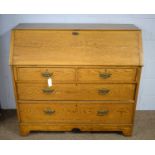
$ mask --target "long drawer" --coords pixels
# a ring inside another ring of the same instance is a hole
[[[50,123],[59,122],[78,123],[78,121],[81,123],[87,123],[85,122],[96,123],[114,123],[118,124],[122,123],[126,124],[130,124],[132,123],[132,119],[131,114],[133,111],[133,104],[126,104],[122,103],[122,104],[111,103],[107,104],[99,103],[94,104],[88,103],[81,103],[76,104],[72,103],[72,104],[68,103],[64,104],[60,103],[48,103],[50,104],[44,103],[40,103],[36,104],[19,104],[19,110],[20,114],[21,122],[52,122]]]
[[[47,84],[33,83],[17,83],[18,99],[21,100],[134,100],[135,85],[133,84],[77,84],[79,85],[73,84],[56,84],[51,87],[52,88],[47,87]]]

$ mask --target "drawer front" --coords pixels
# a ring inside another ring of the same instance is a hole
[[[81,82],[86,82],[84,83],[91,82],[100,82],[100,83],[109,81],[124,82],[131,82],[136,80],[136,69],[106,69],[102,68],[104,69],[79,69],[78,72],[78,81]]]
[[[79,85],[71,84],[57,84],[53,85],[53,87],[49,89],[46,84],[39,84],[21,83],[17,83],[18,97],[19,100],[134,100],[134,96],[135,86],[134,84],[77,84]]]
[[[74,82],[75,78],[75,71],[74,69],[66,68],[17,68],[17,80],[22,81],[22,80],[35,81],[41,81],[46,80],[47,82],[47,78],[52,77],[54,83],[55,82]]]
[[[19,104],[20,115],[22,123],[23,122],[52,122],[50,123],[59,122],[64,122],[83,123],[87,122],[94,123],[114,123],[119,124],[121,123],[128,124],[132,123],[132,119],[133,105],[131,104],[123,104],[125,103],[120,104],[112,103],[106,104],[100,103],[92,104],[86,103],[88,104],[82,103],[74,104],[73,102],[72,104],[68,103],[64,104],[60,103],[52,103],[48,104],[44,103],[45,104]]]

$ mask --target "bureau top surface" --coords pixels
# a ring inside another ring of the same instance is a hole
[[[13,65],[78,65],[115,65],[142,66],[142,54],[141,35],[141,31],[136,27],[132,25],[110,24],[19,24],[12,32],[10,56],[10,64]]]
[[[77,30],[75,29],[80,30],[139,30],[139,28],[132,24],[102,24],[88,23],[90,24],[82,23],[68,23],[70,24],[64,23],[20,23],[22,24],[18,24],[14,29],[16,30],[20,30],[20,29],[24,30],[29,29],[34,29],[32,30],[37,29],[42,30],[46,29],[45,30],[49,29],[60,30]]]

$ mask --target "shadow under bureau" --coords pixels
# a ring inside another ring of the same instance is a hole
[[[11,38],[10,59],[17,109],[19,121],[19,126],[21,135],[28,135],[30,131],[70,131],[74,129],[79,129],[82,131],[120,131],[126,136],[130,136],[132,132],[138,92],[142,63],[142,53],[141,32],[135,25],[101,24],[20,24],[12,30]]]

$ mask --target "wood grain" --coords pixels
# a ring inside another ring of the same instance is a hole
[[[42,104],[37,103],[39,104],[20,104],[20,109],[21,121],[27,123],[33,123],[31,122],[38,123],[44,123],[42,122],[49,123],[65,123],[63,122],[70,123],[99,123],[103,124],[105,123],[110,124],[108,123],[121,124],[131,124],[132,120],[131,118],[131,114],[133,111],[133,104],[125,104],[121,103],[117,104],[113,103],[108,104],[98,103],[92,104],[86,103],[88,104],[83,103],[79,104],[64,104],[60,103],[44,104],[40,103]],[[52,110],[56,111],[52,114],[48,114],[44,112],[47,110]],[[109,111],[104,115],[98,115],[99,110],[100,111]],[[86,118],[88,119],[83,119]]]
[[[99,83],[113,81],[118,81],[116,82],[122,81],[127,82],[131,82],[136,80],[136,69],[118,69],[120,68],[112,69],[108,69],[102,68],[104,69],[79,69],[78,72],[78,80],[79,82],[92,83]],[[105,78],[104,78],[100,75],[105,74],[111,75],[109,77]]]
[[[27,136],[30,132],[31,131],[72,131],[74,129],[80,129],[82,131],[100,131],[104,132],[105,131],[122,132],[124,136],[131,136],[132,134],[132,124],[101,124],[97,123],[97,124],[86,123],[82,124],[78,123],[74,124],[76,123],[58,123],[57,124],[53,123],[21,123],[20,126],[20,135],[23,136]]]
[[[107,24],[25,24],[20,24],[11,32],[10,62],[12,73],[14,89],[16,100],[18,116],[19,120],[20,134],[24,136],[28,135],[30,131],[70,131],[74,129],[79,129],[82,131],[121,131],[124,136],[131,136],[132,134],[140,81],[140,77],[143,64],[142,40],[141,31],[133,25]],[[46,72],[52,73],[53,86],[50,89],[47,85],[47,77],[41,75]],[[52,91],[51,93],[47,93],[47,88]]]
[[[46,30],[96,30],[94,31],[103,30],[108,30],[112,31],[115,30],[120,31],[125,30],[132,31],[136,30],[135,31],[139,30],[139,28],[132,24],[111,24],[93,23],[89,24],[91,23],[20,23],[22,24],[18,24],[14,29],[15,30]]]
[[[40,81],[47,81],[48,77],[47,78],[42,75],[43,73],[47,72],[53,75],[51,77],[54,83],[57,82],[75,82],[75,70],[70,68],[71,69],[67,68],[60,68],[48,67],[36,68],[38,67],[25,68],[19,67],[17,70],[17,77],[18,75],[17,80],[20,81],[35,81],[33,82]]]
[[[42,90],[45,88],[47,88],[47,84],[37,84],[39,83],[34,84],[24,83],[17,83],[18,95],[18,99],[21,100],[134,100],[135,85],[133,84],[88,84],[90,85],[84,84],[77,84],[79,85],[71,84],[56,84],[52,86],[51,90],[55,90],[51,93],[44,93]],[[103,90],[101,89],[106,89],[110,91],[108,93],[104,95],[99,93],[99,90]]]
[[[13,61],[15,65],[61,65],[71,65],[69,64],[76,65],[123,65],[139,65],[139,46],[138,42],[139,38],[139,31],[117,31],[92,31],[94,32],[86,31],[79,32],[78,31],[79,35],[72,35],[73,31],[44,31],[38,30],[34,31],[32,30],[26,31],[22,30],[18,31],[16,29],[15,33],[14,46]],[[66,39],[60,39],[64,37]]]
[[[11,34],[10,46],[10,50],[9,61],[9,65],[12,65],[13,63],[13,59],[14,45],[14,31],[12,29]]]

